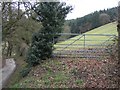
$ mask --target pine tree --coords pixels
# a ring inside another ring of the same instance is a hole
[[[52,42],[54,37],[58,38],[58,34],[57,36],[56,33],[61,33],[62,29],[62,27],[64,24],[65,18],[68,13],[72,10],[72,7],[70,6],[66,6],[66,4],[65,3],[55,2],[44,2],[40,3],[37,3],[35,7],[33,9],[38,16],[39,17],[33,18],[36,20],[42,23],[43,28],[38,32],[33,35],[31,46],[29,50],[27,60],[26,60],[30,65],[35,66],[35,65],[40,63],[41,60],[46,60],[44,59],[48,58],[52,56],[53,47],[53,43]]]

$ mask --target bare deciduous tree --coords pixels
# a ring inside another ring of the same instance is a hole
[[[102,13],[101,15],[100,13],[99,20],[100,18],[100,23],[103,25],[109,23],[110,21],[110,16],[108,14],[104,13]]]

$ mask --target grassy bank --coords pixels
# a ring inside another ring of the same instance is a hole
[[[26,66],[26,62],[25,62],[23,57],[15,57],[16,69],[14,73],[12,75],[8,81],[8,83],[7,87],[10,87],[11,85],[15,85],[14,84],[19,82],[20,79],[21,81],[22,76],[21,78],[20,71]]]

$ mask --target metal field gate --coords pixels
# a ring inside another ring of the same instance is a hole
[[[98,59],[109,58],[109,57],[113,52],[114,48],[116,48],[116,44],[115,44],[116,42],[115,41],[117,37],[116,35],[104,34],[80,34],[64,33],[59,33],[60,37],[57,39],[57,43],[54,44],[54,47],[53,56],[58,57],[70,57],[79,58],[83,58],[94,59],[92,58]],[[54,37],[53,42],[54,43],[56,41]]]

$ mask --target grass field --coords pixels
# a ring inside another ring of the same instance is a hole
[[[85,37],[81,35],[76,36],[65,41],[60,42],[55,45],[54,45],[57,50],[66,49],[74,49],[83,48],[84,46],[90,48],[88,47],[98,46],[104,43],[105,41],[107,44],[112,42],[111,40],[114,38],[113,35],[117,35],[117,29],[116,27],[117,23],[115,22],[111,23],[110,23],[94,29],[88,32],[84,33],[85,35]],[[72,44],[70,45],[66,48],[65,48],[68,44]],[[107,35],[111,35],[112,36],[107,36]]]

